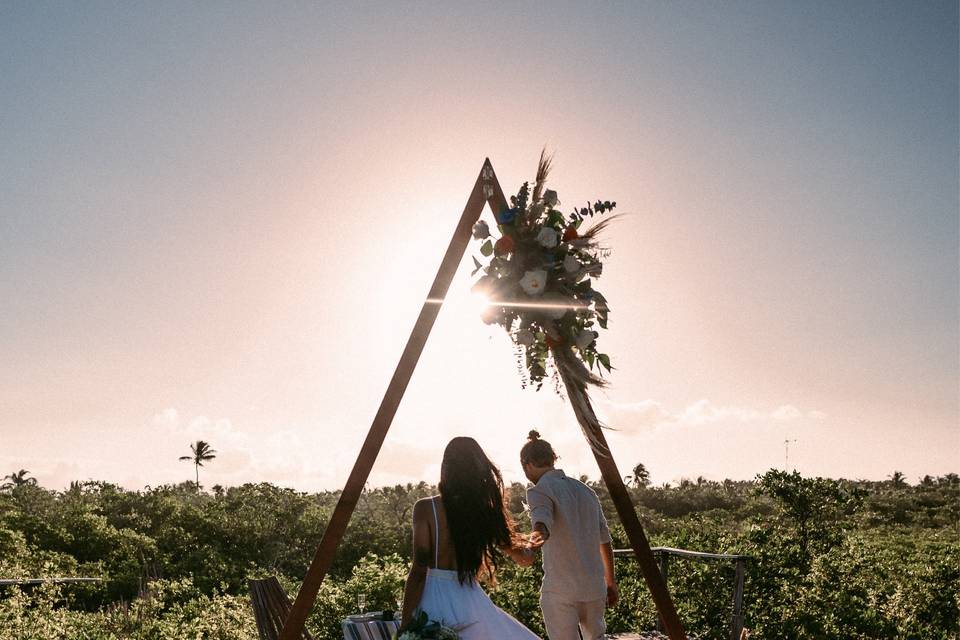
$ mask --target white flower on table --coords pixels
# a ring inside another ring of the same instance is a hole
[[[482,240],[487,238],[491,236],[489,229],[488,223],[482,220],[475,223],[472,229],[472,234],[474,239]]]
[[[542,246],[549,249],[557,246],[559,242],[559,235],[556,230],[550,227],[543,227],[538,234],[536,240]]]
[[[535,270],[526,271],[519,283],[525,293],[532,296],[542,294],[546,283],[546,271],[540,269]]]
[[[438,633],[439,640],[459,640],[459,635],[456,630],[450,627],[442,626]]]

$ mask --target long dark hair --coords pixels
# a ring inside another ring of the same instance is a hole
[[[514,527],[504,500],[503,480],[500,472],[473,438],[458,437],[451,440],[444,451],[439,488],[456,557],[459,582],[464,583],[474,578],[481,572],[489,572],[491,577],[496,566],[500,547],[513,545]]]

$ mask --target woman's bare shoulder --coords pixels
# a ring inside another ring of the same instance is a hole
[[[428,497],[419,499],[414,505],[413,512],[413,517],[417,519],[426,517],[431,512],[433,508],[431,504],[435,498],[435,497]]]

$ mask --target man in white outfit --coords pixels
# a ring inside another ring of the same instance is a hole
[[[557,457],[550,444],[539,438],[537,431],[530,431],[529,442],[521,449],[521,462],[526,476],[535,485],[527,489],[527,499],[533,531],[531,542],[535,545],[542,543],[544,576],[540,601],[545,626],[550,640],[580,640],[599,640],[604,637],[605,627],[604,615],[606,606],[615,606],[619,595],[615,577],[611,536],[598,499],[594,491],[578,480],[568,477],[554,466]]]

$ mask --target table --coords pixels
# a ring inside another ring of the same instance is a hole
[[[401,623],[396,619],[383,621],[383,612],[369,612],[364,614],[347,616],[342,622],[342,627],[344,640],[392,640]]]

